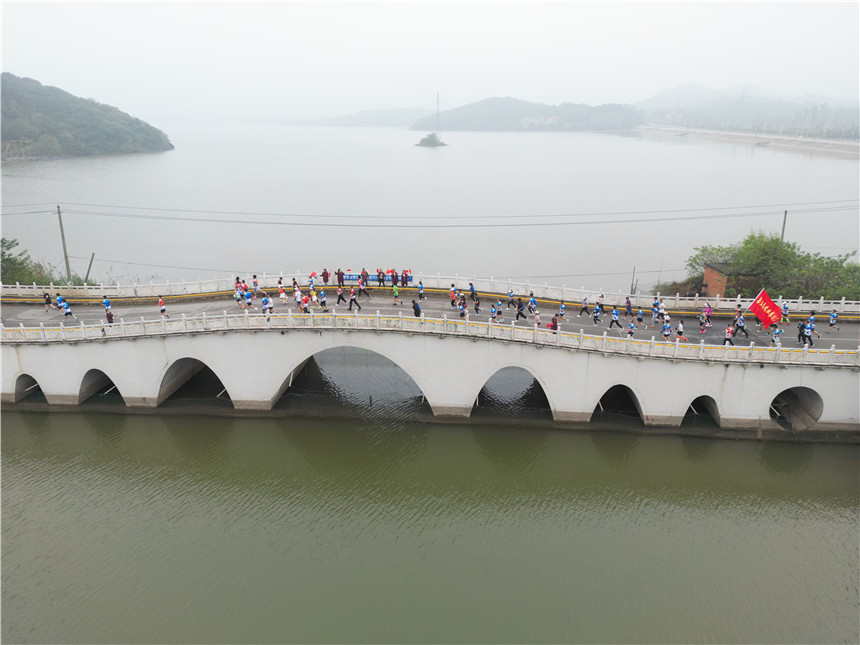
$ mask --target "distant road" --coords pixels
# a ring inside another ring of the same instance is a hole
[[[713,130],[668,126],[641,126],[637,129],[644,132],[669,136],[683,136],[736,143],[813,154],[817,154],[856,160],[860,158],[860,142],[854,141],[792,137],[776,135],[762,135],[726,132]]]

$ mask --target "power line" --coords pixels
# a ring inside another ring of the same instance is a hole
[[[860,200],[839,200],[751,205],[648,210],[636,211],[602,211],[560,214],[495,215],[487,216],[470,216],[466,215],[446,216],[418,216],[419,219],[489,219],[493,220],[519,218],[550,218],[595,217],[625,215],[645,215],[755,209],[764,208],[778,208],[783,209],[799,206],[817,206],[839,204],[844,204],[840,209],[856,207]],[[216,215],[240,215],[291,218],[340,219],[348,218],[353,219],[374,220],[403,219],[402,215],[391,216],[379,215],[328,215],[300,213],[279,213],[248,211],[228,211],[110,205],[69,202],[65,205],[82,207],[184,213],[192,213]],[[2,215],[17,215],[52,211],[31,211],[19,213],[5,213]],[[26,204],[15,206],[4,205],[4,209],[28,206],[34,206],[40,204]],[[96,214],[96,211],[68,211],[84,214]],[[230,222],[232,220],[213,220]],[[199,219],[195,221],[208,221]]]
[[[286,222],[251,220],[239,220],[208,218],[187,218],[175,216],[141,215],[92,211],[68,210],[67,213],[90,216],[161,221],[173,221],[193,223],[234,224],[244,225],[289,226],[348,228],[503,228],[546,227],[666,222],[759,217],[783,215],[783,211],[769,211],[745,213],[725,213],[710,215],[695,215],[674,217],[626,218],[568,222],[542,222],[447,224],[416,223],[404,224],[373,224],[349,222],[334,223],[320,222]],[[795,209],[792,213],[821,213],[854,210],[853,205],[839,207],[815,209]]]
[[[54,202],[43,202],[39,203],[32,203],[12,205],[4,205],[4,207],[15,208],[35,206],[44,206],[49,205],[53,207],[55,205]]]

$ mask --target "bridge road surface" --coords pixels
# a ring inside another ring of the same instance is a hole
[[[3,304],[0,313],[6,327],[37,326],[55,327],[62,321],[67,325],[78,325],[81,320],[88,325],[106,322],[104,308],[100,300],[94,299],[85,304],[74,300],[69,301],[76,320],[64,316],[53,308],[46,312],[43,304]],[[173,319],[202,315],[203,311],[208,316],[244,314],[231,293],[192,300],[182,296],[164,298],[168,315]],[[829,312],[816,312],[816,330],[821,336],[812,335],[815,349],[857,350],[860,345],[860,325],[857,320],[847,320],[841,315],[837,329],[829,327]],[[375,315],[378,310],[382,316],[413,316],[411,300],[419,301],[415,287],[400,288],[401,305],[394,305],[391,287],[369,287],[370,297],[360,296],[361,315]],[[696,345],[704,340],[706,344],[723,345],[725,326],[733,320],[733,313],[727,310],[712,316],[712,326],[703,334],[699,333],[698,312],[677,312],[669,309],[673,331],[670,339],[674,343],[676,322],[683,319],[687,341]],[[600,336],[608,329],[611,319],[611,305],[596,326],[590,316],[576,316],[581,307],[578,303],[567,303],[566,315],[559,319],[559,330],[566,332]],[[114,322],[145,319],[154,321],[160,317],[160,310],[154,298],[143,298],[140,303],[127,304],[128,300],[112,301]],[[422,312],[427,318],[459,318],[458,310],[450,308],[450,298],[447,291],[425,289],[425,299],[420,301]],[[736,347],[748,346],[754,342],[756,347],[770,346],[771,338],[763,331],[757,333],[754,316],[748,312],[745,317],[749,340],[740,333],[733,338]],[[645,327],[636,328],[633,339],[662,341],[661,325],[650,326],[651,312],[643,309]],[[782,346],[786,348],[802,347],[797,341],[798,315],[792,313],[789,325],[780,325]],[[544,329],[558,309],[558,302],[537,299],[541,325]],[[484,322],[490,319],[490,306],[494,301],[488,296],[481,297],[481,314],[476,314],[467,293],[470,320]],[[329,311],[349,315],[348,304],[336,305],[336,287],[326,290]],[[300,313],[292,297],[285,306],[274,291],[275,314]],[[507,296],[502,296],[502,325],[509,325],[516,317],[515,307],[507,308]],[[622,330],[615,326],[609,332],[609,337],[626,338],[628,320],[624,318],[624,311],[619,307]],[[533,316],[526,311],[529,320],[520,319],[516,325],[531,328],[534,324]],[[258,294],[253,302],[259,314],[262,295]],[[348,284],[343,294],[348,299]],[[526,304],[527,297],[521,296]]]

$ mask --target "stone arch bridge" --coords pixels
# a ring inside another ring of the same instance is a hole
[[[155,408],[205,366],[218,376],[237,410],[270,411],[311,356],[336,347],[355,347],[382,355],[403,369],[421,390],[434,415],[467,418],[481,389],[498,370],[514,366],[528,371],[542,387],[556,423],[588,423],[601,398],[612,388],[625,387],[646,426],[678,427],[693,401],[710,413],[722,429],[760,437],[776,433],[860,433],[860,360],[856,351],[711,346],[622,339],[456,320],[352,315],[230,315],[216,316],[76,326],[2,328],[2,402],[17,403],[38,387],[50,405],[76,406],[112,382],[129,408]]]

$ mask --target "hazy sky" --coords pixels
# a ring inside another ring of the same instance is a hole
[[[2,70],[115,106],[154,125],[193,119],[329,116],[369,109],[408,107],[434,108],[437,90],[445,110],[496,95],[544,103],[579,102],[591,104],[638,101],[682,82],[696,82],[716,90],[750,83],[765,91],[791,96],[817,94],[848,99],[858,98],[860,2],[683,3],[489,2],[378,3],[218,2],[2,2]]]

